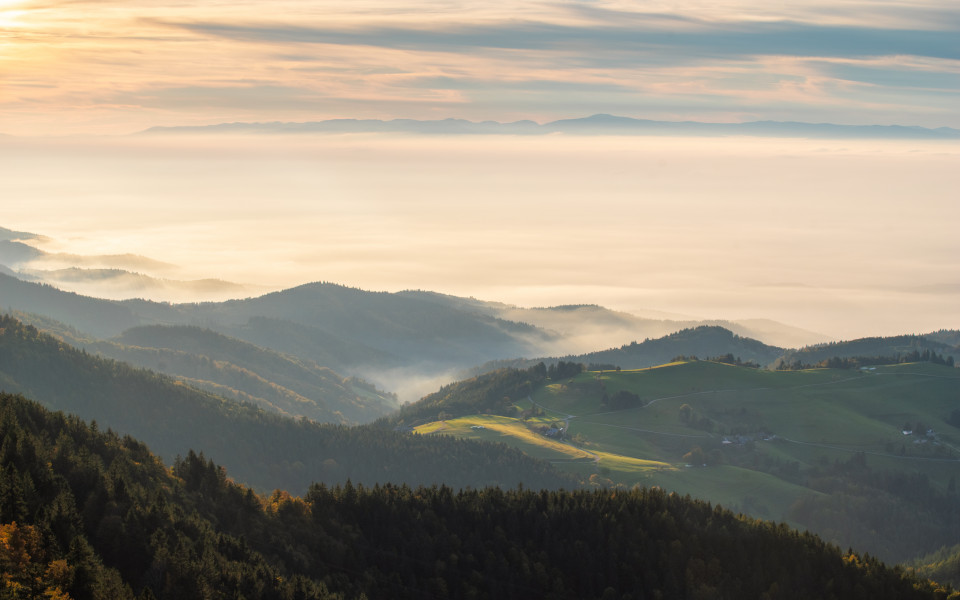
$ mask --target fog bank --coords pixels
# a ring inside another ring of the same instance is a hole
[[[0,139],[0,197],[4,197],[4,227],[43,234],[47,239],[30,241],[46,251],[80,255],[136,254],[174,265],[153,273],[147,260],[138,273],[170,280],[216,279],[277,289],[320,279],[375,290],[426,289],[529,306],[592,302],[628,312],[655,310],[714,319],[769,318],[839,337],[917,332],[960,325],[960,238],[957,234],[960,146],[956,142],[584,137],[429,137],[353,134],[331,135],[219,137],[135,137],[51,140]]]

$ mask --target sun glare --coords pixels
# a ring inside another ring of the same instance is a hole
[[[18,19],[27,11],[15,9],[24,4],[23,0],[0,0],[0,28],[14,27],[20,24]]]

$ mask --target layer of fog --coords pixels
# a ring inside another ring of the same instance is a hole
[[[480,137],[425,138],[379,135],[272,137],[144,137],[50,140],[3,139],[0,143],[0,195],[4,200],[4,227],[47,235],[38,244],[46,251],[85,255],[136,254],[178,266],[156,273],[144,262],[140,275],[183,281],[213,279],[279,288],[321,279],[374,290],[427,289],[529,306],[594,303],[633,313],[654,310],[713,319],[768,318],[839,338],[960,328],[958,249],[960,144],[943,142],[822,141],[749,139],[592,138],[553,136],[546,138]]]

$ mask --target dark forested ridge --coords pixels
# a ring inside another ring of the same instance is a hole
[[[447,487],[413,488],[405,486],[312,486],[302,499],[278,491],[264,498],[230,481],[214,463],[191,451],[168,470],[137,440],[90,428],[78,419],[50,412],[23,398],[2,394],[0,398],[0,587],[2,598],[251,598],[716,598],[933,599],[958,598],[951,590],[885,566],[871,558],[843,552],[813,536],[764,522],[744,520],[720,508],[656,490],[556,492],[489,488],[456,492]]]
[[[169,378],[119,362],[89,355],[8,316],[0,316],[0,389],[26,394],[48,407],[69,412],[139,438],[167,460],[196,447],[227,466],[237,479],[263,490],[282,488],[301,494],[312,481],[339,482],[430,484],[442,482],[455,487],[523,484],[536,489],[574,485],[573,481],[557,473],[546,463],[499,444],[480,443],[444,437],[429,438],[376,428],[317,424],[304,419],[290,419],[267,413],[251,405],[230,400],[186,386]]]

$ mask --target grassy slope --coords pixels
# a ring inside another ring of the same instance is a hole
[[[571,380],[553,383],[537,389],[531,399],[545,414],[535,421],[568,423],[568,436],[580,435],[587,443],[580,450],[532,433],[520,420],[503,417],[466,417],[446,422],[443,432],[469,438],[498,439],[583,476],[596,472],[616,483],[656,485],[770,518],[780,519],[799,495],[817,493],[771,474],[735,466],[686,467],[682,456],[696,445],[707,451],[721,448],[726,433],[738,432],[751,437],[757,456],[806,466],[847,460],[857,452],[864,452],[872,468],[918,469],[943,488],[958,471],[956,459],[960,453],[960,432],[944,421],[960,397],[960,374],[948,368],[925,364],[896,365],[865,372],[822,369],[786,372],[761,371],[702,361],[629,371],[582,374]],[[639,395],[644,406],[614,411],[601,407],[600,398],[604,390],[611,396],[623,389]],[[690,426],[679,419],[680,407],[688,404],[697,416],[713,420],[713,432]],[[937,432],[937,443],[923,436],[903,436],[901,425],[920,421]],[[776,435],[773,441],[761,441],[760,431]],[[420,428],[423,433],[440,429],[437,423]],[[733,444],[725,453],[747,452]],[[582,459],[584,452],[594,456],[594,464]],[[486,430],[470,429],[473,424],[485,424]],[[531,408],[525,400],[520,408]]]

